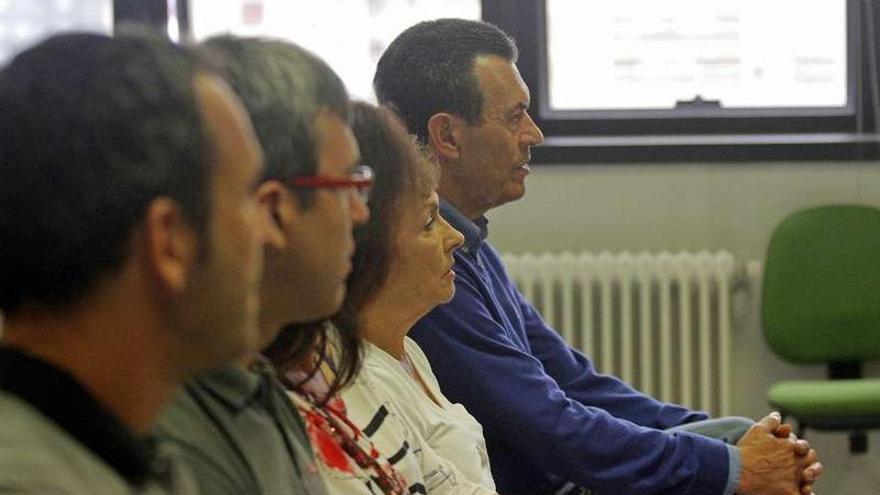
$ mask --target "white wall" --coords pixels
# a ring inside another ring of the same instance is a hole
[[[880,163],[812,163],[681,164],[558,166],[533,166],[525,198],[490,212],[490,239],[503,252],[583,250],[595,251],[730,250],[738,261],[762,260],[773,228],[790,213],[806,207],[835,203],[859,203],[880,206]],[[757,315],[757,289],[739,301],[734,343],[733,413],[757,417],[769,411],[764,394],[771,383],[781,379],[823,377],[824,367],[794,367],[773,356],[763,341]],[[845,435],[808,432],[808,439],[817,447],[828,471],[816,490],[828,494],[880,494],[880,432],[871,433],[868,455],[850,456]],[[880,363],[867,367],[868,374],[880,377]]]

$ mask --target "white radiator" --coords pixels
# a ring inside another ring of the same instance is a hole
[[[719,415],[730,414],[731,290],[734,278],[734,259],[729,252],[637,254],[604,252],[598,255],[587,253],[504,255],[504,261],[511,276],[525,296],[534,304],[551,327],[556,328],[568,343],[592,358],[599,371],[616,375],[640,390],[664,401],[677,403]]]

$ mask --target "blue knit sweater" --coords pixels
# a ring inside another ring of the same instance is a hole
[[[487,220],[468,220],[446,202],[442,206],[442,215],[465,235],[465,245],[455,254],[456,294],[450,303],[436,308],[416,325],[411,334],[427,355],[444,392],[453,401],[460,402],[483,424],[493,472],[499,493],[509,495],[545,493],[569,481],[605,494],[681,494],[720,495],[731,490],[728,446],[723,442],[687,433],[667,433],[663,429],[707,418],[705,414],[656,401],[614,377],[597,373],[589,359],[566,344],[555,331],[549,328],[508,277],[498,253],[485,241]]]

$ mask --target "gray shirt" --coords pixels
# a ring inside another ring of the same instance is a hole
[[[192,481],[168,456],[156,451],[147,440],[137,437],[98,403],[73,377],[45,362],[9,348],[0,348],[0,494],[69,495],[179,495],[196,493]]]
[[[270,367],[262,362],[257,373],[238,366],[230,366],[201,376],[189,383],[162,416],[157,433],[161,439],[174,445],[194,475],[202,493],[213,495],[270,495],[293,494],[326,495],[326,491],[317,469],[302,421]]]

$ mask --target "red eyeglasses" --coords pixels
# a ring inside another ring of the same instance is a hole
[[[351,176],[325,176],[319,175],[294,177],[287,179],[281,179],[281,181],[295,188],[312,189],[348,189],[357,192],[358,196],[365,204],[368,201],[370,192],[374,184],[374,172],[369,166],[361,165],[356,167]]]

